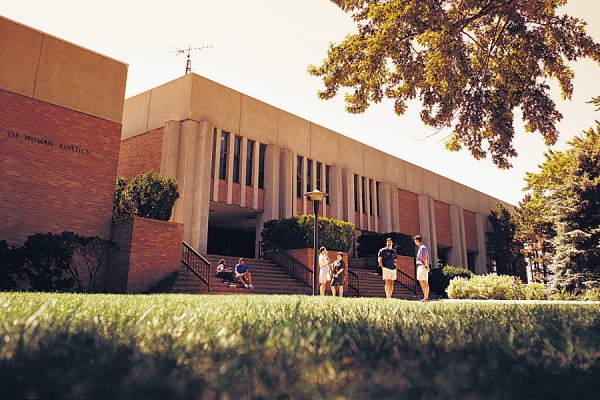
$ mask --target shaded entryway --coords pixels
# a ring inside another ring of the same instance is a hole
[[[207,253],[230,256],[255,258],[256,231],[257,221],[260,216],[261,211],[237,206],[211,202],[209,211]]]

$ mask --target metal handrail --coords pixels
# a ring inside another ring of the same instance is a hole
[[[313,272],[303,264],[290,255],[285,251],[280,249],[272,243],[268,241],[259,241],[259,257],[262,259],[268,259],[286,271],[295,279],[307,286],[312,288]]]
[[[397,270],[397,273],[396,282],[410,291],[415,294],[415,297],[417,294],[417,283],[416,279],[412,277],[400,270]]]
[[[348,269],[348,288],[356,292],[356,297],[360,297],[359,283],[360,281],[358,274]]]
[[[209,278],[211,269],[210,266],[210,262],[201,255],[188,244],[186,242],[182,242],[182,252],[181,261],[184,266],[194,275],[206,284],[208,290],[210,291],[210,285]]]

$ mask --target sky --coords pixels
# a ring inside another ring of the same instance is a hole
[[[330,42],[337,43],[356,29],[351,17],[328,0],[195,0],[102,0],[0,0],[0,15],[123,62],[129,64],[126,93],[127,98],[185,75],[186,54],[177,54],[176,49],[209,47],[191,52],[193,72],[281,109],[514,205],[522,199],[525,172],[537,172],[547,150],[540,134],[525,133],[522,122],[516,120],[514,145],[518,153],[511,170],[499,170],[489,159],[474,160],[467,151],[451,152],[445,149],[443,141],[450,131],[442,131],[436,134],[419,120],[420,105],[414,101],[403,116],[396,116],[391,101],[384,101],[369,108],[364,114],[355,115],[344,112],[343,91],[335,99],[326,101],[317,99],[317,91],[323,88],[321,81],[306,72],[309,64],[319,65],[324,59]],[[553,89],[553,98],[564,118],[557,126],[561,136],[553,150],[565,150],[569,139],[594,126],[600,115],[587,101],[600,94],[600,66],[588,59],[572,64],[575,74],[573,95],[570,101],[562,101],[559,90]],[[600,43],[600,12],[595,0],[571,0],[560,11],[588,22],[588,34]],[[556,89],[556,82],[548,82]]]

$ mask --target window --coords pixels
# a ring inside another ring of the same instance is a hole
[[[375,203],[376,209],[375,215],[378,216],[380,216],[379,212],[380,192],[380,183],[378,182],[376,182],[376,188],[377,198]]]
[[[328,165],[326,165],[325,172],[325,190],[329,195],[330,181],[330,166]],[[329,204],[329,196],[325,197],[325,202],[328,206]]]
[[[297,198],[302,198],[303,194],[302,187],[302,169],[303,159],[301,156],[297,156],[297,177],[296,175],[297,180],[297,184],[296,188],[297,194]]]
[[[259,162],[258,181],[258,185],[259,189],[264,189],[264,181],[265,161],[265,157],[266,145],[261,143],[259,146]]]
[[[214,177],[215,167],[216,147],[217,134],[217,130],[218,129],[214,128],[213,133],[213,139],[211,165],[211,177]]]
[[[226,180],[227,178],[227,153],[229,133],[222,130],[221,135],[220,155],[219,170],[219,179]]]
[[[322,164],[321,162],[317,162],[316,165],[316,189],[323,191],[323,187],[321,185],[321,174]]]
[[[359,211],[358,192],[358,175],[354,174],[354,198],[355,212],[357,212]]]
[[[372,182],[373,182],[370,178],[368,181],[367,179],[369,186],[369,199],[370,215],[374,215],[373,198]]]
[[[306,184],[307,192],[311,192],[312,190],[312,161],[311,159],[307,159],[307,177]]]
[[[234,145],[233,168],[233,182],[236,183],[240,183],[240,164],[241,142],[242,138],[238,136],[234,136]]]
[[[247,141],[246,164],[246,186],[253,186],[252,182],[253,170],[254,147],[255,142],[253,140],[249,140]]]
[[[362,204],[362,213],[366,213],[366,194],[367,182],[367,178],[363,177],[362,180]]]

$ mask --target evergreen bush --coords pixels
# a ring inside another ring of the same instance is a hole
[[[416,253],[414,241],[412,236],[407,234],[396,232],[382,233],[364,232],[357,239],[358,245],[357,247],[358,257],[377,256],[379,250],[385,246],[387,237],[392,238],[394,248],[399,255],[414,257]]]
[[[314,221],[314,216],[310,215],[299,215],[301,216],[269,221],[265,222],[261,236],[263,241],[269,241],[284,250],[313,247]],[[318,218],[319,227],[319,247],[323,246],[329,249],[346,252],[351,248],[354,238],[354,225],[344,221],[321,217]]]

